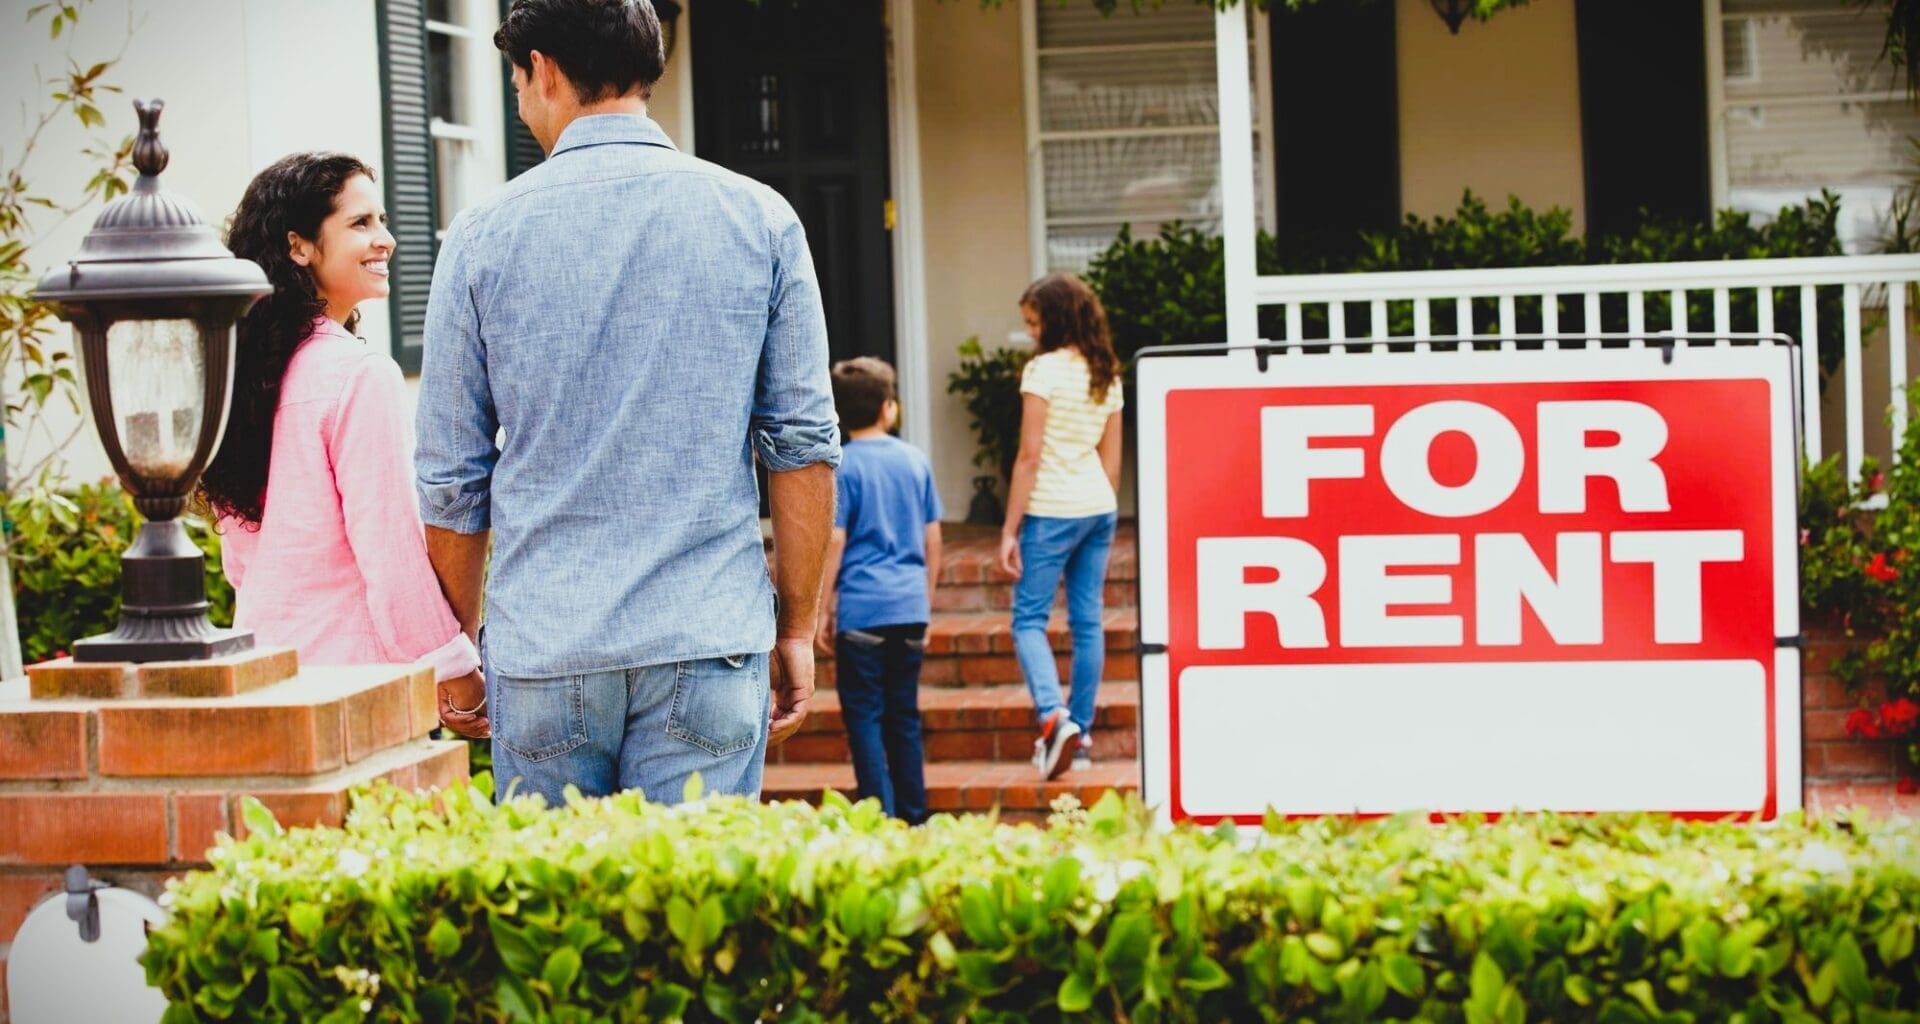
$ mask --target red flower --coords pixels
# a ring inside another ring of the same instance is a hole
[[[1878,493],[1884,489],[1885,480],[1885,476],[1883,472],[1876,472],[1869,482],[1868,489],[1873,492]]]
[[[1879,725],[1873,712],[1865,708],[1856,708],[1847,717],[1844,724],[1844,732],[1851,737],[1880,738]]]
[[[1867,576],[1883,583],[1890,583],[1898,579],[1898,570],[1887,564],[1887,558],[1885,553],[1877,553],[1869,564],[1865,566],[1863,570]]]
[[[1920,705],[1905,696],[1883,705],[1879,708],[1879,722],[1882,732],[1891,737],[1898,737],[1910,731],[1920,719]]]
[[[1896,792],[1901,795],[1913,795],[1920,792],[1920,781],[1913,776],[1903,776],[1896,784]]]

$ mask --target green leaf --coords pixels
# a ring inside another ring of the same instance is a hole
[[[1876,947],[1882,965],[1890,967],[1905,960],[1912,955],[1915,947],[1915,922],[1913,917],[1903,915],[1892,923],[1882,928],[1876,936]]]
[[[691,803],[699,800],[703,793],[703,783],[698,771],[691,773],[683,786],[682,801],[686,803]]]
[[[543,962],[525,931],[508,924],[502,916],[495,915],[488,918],[490,931],[503,964],[511,974],[527,978],[535,977],[543,969]]]
[[[1872,984],[1868,974],[1866,962],[1858,945],[1851,934],[1843,933],[1836,942],[1828,963],[1836,968],[1835,979],[1838,993],[1850,1003],[1857,1005],[1869,1004],[1872,1000]]]
[[[1007,938],[1002,927],[999,906],[987,886],[972,881],[961,888],[959,912],[963,929],[976,946],[996,948],[1006,945]]]
[[[1095,991],[1095,985],[1078,972],[1067,974],[1060,984],[1056,998],[1060,1010],[1065,1013],[1084,1013],[1091,1008]]]
[[[289,907],[287,913],[288,925],[294,934],[310,945],[318,935],[324,924],[324,913],[320,907],[312,903],[298,902]]]
[[[442,917],[430,928],[427,937],[427,946],[432,956],[437,959],[447,959],[457,953],[461,945],[461,933],[448,919]]]
[[[674,983],[662,983],[654,987],[645,1000],[645,1013],[648,1018],[659,1021],[674,1021],[682,1018],[694,995],[692,990]]]
[[[241,799],[241,818],[249,833],[257,833],[271,837],[282,835],[283,831],[273,814],[256,798],[248,796]]]
[[[1152,944],[1154,925],[1152,917],[1146,913],[1135,911],[1118,915],[1113,919],[1100,955],[1100,964],[1111,974],[1136,971],[1143,969]]]
[[[570,946],[563,945],[555,949],[548,957],[542,971],[541,977],[557,996],[567,993],[578,976],[582,965],[582,959],[579,951]]]
[[[1402,953],[1392,953],[1383,958],[1381,964],[1387,985],[1395,992],[1408,998],[1417,999],[1425,992],[1425,972],[1412,957]]]

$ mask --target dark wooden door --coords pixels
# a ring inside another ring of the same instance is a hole
[[[805,228],[821,284],[833,359],[872,355],[894,360],[884,19],[882,0],[701,0],[687,5],[692,27],[696,154],[772,186],[792,203]]]

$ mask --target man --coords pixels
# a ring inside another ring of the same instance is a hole
[[[432,563],[462,627],[476,632],[491,540],[483,655],[497,779],[557,803],[567,783],[592,796],[638,787],[654,800],[677,801],[696,771],[708,792],[758,795],[766,749],[800,728],[813,688],[812,637],[839,456],[820,293],[803,231],[790,206],[769,188],[679,152],[646,113],[646,99],[664,67],[659,25],[648,0],[516,0],[494,40],[510,61],[520,116],[550,158],[456,218],[440,249],[429,305],[418,415],[418,485]],[[759,526],[754,455],[768,471],[776,563],[771,583]],[[781,671],[770,693],[768,649]]]

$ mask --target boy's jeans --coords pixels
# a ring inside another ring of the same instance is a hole
[[[650,801],[678,804],[690,775],[700,773],[703,794],[760,795],[771,697],[765,652],[552,678],[515,678],[486,671],[497,799],[504,799],[511,784],[516,794],[542,793],[550,806],[561,806],[564,788],[569,782],[590,798],[637,787]]]
[[[1103,588],[1117,515],[1109,513],[1087,517],[1069,518],[1026,516],[1019,533],[1022,574],[1014,587],[1012,629],[1016,655],[1040,720],[1064,705],[1057,665],[1046,632],[1054,595],[1064,575],[1066,585],[1068,618],[1072,639],[1070,718],[1087,737],[1091,735],[1098,686],[1104,670]]]
[[[925,647],[925,623],[877,627],[838,633],[835,644],[836,681],[860,798],[878,797],[887,814],[916,825],[927,818],[922,731],[918,703],[918,688]]]

